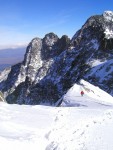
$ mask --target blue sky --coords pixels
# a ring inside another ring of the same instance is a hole
[[[90,16],[97,14],[101,14],[106,10],[112,10],[113,12],[113,0],[1,0],[0,3],[0,48],[2,47],[6,47],[14,45],[22,45],[27,44],[33,39],[31,38],[38,37],[43,38],[45,34],[50,33],[48,32],[53,32],[59,36],[60,38],[63,34],[67,34],[70,38],[74,35],[77,30],[81,28],[81,27]]]

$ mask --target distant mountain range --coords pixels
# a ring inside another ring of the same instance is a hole
[[[54,105],[75,83],[80,84],[80,80],[83,79],[89,82],[94,85],[99,87],[113,96],[113,11],[106,11],[100,15],[91,16],[85,23],[79,31],[77,31],[71,40],[64,34],[60,39],[56,34],[52,33],[46,34],[43,39],[39,38],[34,38],[29,44],[27,48],[25,53],[24,60],[20,63],[16,64],[0,73],[0,89],[3,93],[8,103],[29,104],[49,104]],[[13,56],[21,56],[17,53]]]
[[[22,61],[24,59],[24,55],[25,53],[26,47],[23,47],[19,48],[10,48],[4,49],[2,50],[1,48],[0,53],[0,71],[6,68],[7,67]]]

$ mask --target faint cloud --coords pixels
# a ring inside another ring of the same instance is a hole
[[[14,45],[9,44],[8,46],[8,44],[4,45],[0,45],[0,50],[8,49],[12,49],[13,51],[13,49],[22,48],[26,48],[28,44],[27,43],[25,44],[20,44],[22,43]]]
[[[49,24],[46,25],[41,28],[45,29],[53,27],[60,25],[61,25],[67,22],[66,20],[59,20],[61,21],[57,21],[53,23]]]

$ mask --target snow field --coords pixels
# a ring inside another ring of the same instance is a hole
[[[31,150],[113,150],[113,144],[112,140],[113,132],[113,97],[96,87],[83,80],[82,79],[79,85],[75,84],[64,96],[60,107],[43,106],[39,105],[35,106],[23,105],[18,105],[14,104],[10,105],[4,102],[0,102],[0,149],[3,150],[26,150],[24,149]],[[82,89],[85,93],[83,97],[79,94]]]
[[[85,108],[85,109],[78,107],[58,107],[32,106],[27,106],[9,105],[5,103],[1,102],[0,105],[0,147],[4,150],[8,150],[6,149],[13,150],[23,150],[26,148],[29,150],[54,150],[52,149],[61,150],[95,150],[99,149],[106,150],[112,150],[113,148],[112,138],[113,132],[112,124],[113,124],[113,109],[108,107],[99,109],[93,109]]]

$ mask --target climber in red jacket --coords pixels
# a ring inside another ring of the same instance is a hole
[[[84,91],[81,91],[81,96],[85,95],[84,94]]]

